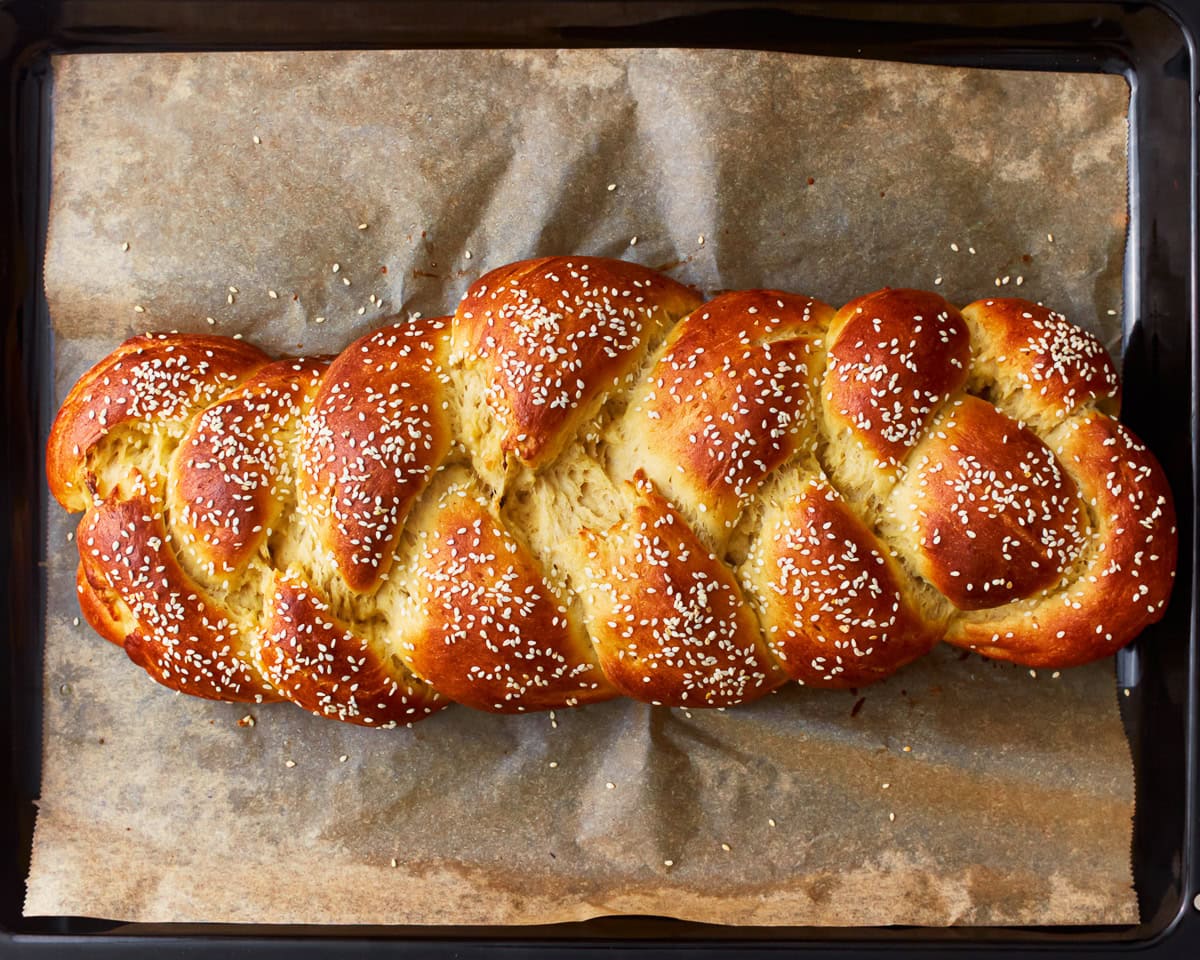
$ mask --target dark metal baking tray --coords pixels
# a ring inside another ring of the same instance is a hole
[[[1200,809],[1197,802],[1197,703],[1199,696],[1196,604],[1197,300],[1197,52],[1200,4],[1183,0],[1143,3],[749,3],[724,0],[527,0],[523,2],[342,0],[0,0],[0,81],[3,85],[0,163],[0,437],[5,447],[0,483],[0,945],[3,956],[75,954],[98,957],[252,954],[326,956],[397,954],[446,957],[556,955],[802,953],[807,956],[1042,955],[1098,956],[1137,951],[1172,957],[1200,958]],[[49,190],[50,98],[49,56],[55,52],[414,47],[718,46],[1039,71],[1098,71],[1123,74],[1132,86],[1130,134],[1130,228],[1125,289],[1125,419],[1154,448],[1170,477],[1181,519],[1178,584],[1167,616],[1117,659],[1118,678],[1132,693],[1122,704],[1136,769],[1137,805],[1132,856],[1142,922],[1130,927],[957,928],[728,928],[645,917],[608,918],[579,923],[527,928],[148,925],[68,917],[24,918],[21,914],[39,783],[45,489],[41,451],[52,410],[52,341],[40,279]]]

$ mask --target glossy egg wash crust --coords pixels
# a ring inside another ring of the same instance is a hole
[[[89,623],[165,686],[200,697],[251,702],[289,700],[319,715],[375,727],[412,723],[454,701],[496,713],[563,708],[624,695],[663,706],[720,707],[753,701],[789,680],[820,687],[858,687],[886,677],[942,641],[1033,667],[1068,667],[1108,656],[1161,616],[1171,590],[1177,545],[1171,494],[1157,461],[1118,420],[1119,377],[1101,344],[1056,312],[1023,300],[991,298],[959,310],[934,293],[887,288],[835,309],[808,297],[768,290],[726,293],[707,303],[673,280],[633,263],[564,256],[509,264],[479,278],[450,317],[396,322],[359,339],[334,358],[272,358],[238,339],[161,333],[131,338],[87,373],[68,395],[49,435],[47,470],[52,493],[66,509],[85,512],[78,529],[80,605]]]

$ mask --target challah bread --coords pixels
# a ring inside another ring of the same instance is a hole
[[[1156,459],[1114,418],[1120,398],[1116,370],[1098,341],[1051,310],[1019,299],[979,300],[960,311],[932,292],[884,289],[835,309],[807,297],[767,290],[726,293],[707,303],[679,283],[638,265],[577,256],[524,261],[485,274],[468,291],[453,317],[401,321],[361,338],[335,357],[272,359],[239,339],[163,334],[134,337],[95,366],[71,390],[51,430],[46,456],[50,490],[65,508],[85,511],[78,530],[80,604],[87,621],[166,686],[206,698],[245,701],[290,700],[317,714],[366,725],[408,724],[452,702],[504,713],[572,706],[624,695],[660,705],[725,706],[752,701],[791,679],[813,686],[857,687],[887,676],[944,640],[989,656],[1039,667],[1073,666],[1109,655],[1162,615],[1174,574],[1176,536],[1170,492]]]

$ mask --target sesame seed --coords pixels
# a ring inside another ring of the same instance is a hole
[[[609,183],[607,186],[607,190],[611,192],[615,190],[618,184],[615,183]]]
[[[237,725],[240,727],[253,727],[255,724],[255,719],[251,714],[247,714],[238,720]]]
[[[390,866],[395,869],[398,865],[398,859],[394,857],[390,859]]]
[[[364,231],[368,229],[368,224],[365,222],[358,224],[357,229],[360,231]]]
[[[1131,695],[1131,691],[1128,687],[1123,690],[1124,697],[1130,697]]]
[[[326,321],[326,317],[322,316],[316,316],[314,322],[318,324],[322,324]]]
[[[228,292],[235,295],[239,293],[239,289],[235,286],[228,286]]]
[[[912,747],[906,744],[903,748],[903,752],[912,752]]]
[[[296,767],[296,763],[293,759],[289,759],[285,761],[285,766],[290,769]]]
[[[943,276],[937,276],[934,280],[934,285],[941,285],[943,282]]]
[[[1055,242],[1054,241],[1054,237],[1052,233],[1047,233],[1047,241],[1051,243]]]
[[[343,754],[338,757],[340,763],[345,763],[348,759],[348,755]]]
[[[606,789],[611,790],[615,789],[615,783],[610,781],[605,784]]]
[[[331,267],[332,273],[336,274],[340,272],[341,266],[340,268],[340,263],[334,262]]]
[[[472,259],[472,253],[469,249],[464,252],[464,257],[468,260]]]
[[[721,843],[721,849],[726,852],[731,852],[731,846],[727,843]]]
[[[1015,280],[1016,285],[1018,286],[1022,285],[1024,281],[1024,277],[1022,275],[1018,275]]]
[[[345,286],[349,286],[351,282],[349,278],[348,277],[344,277],[343,276],[342,281]]]
[[[214,318],[210,316],[206,316],[205,318],[207,325],[215,325],[216,322]]]
[[[233,305],[235,301],[235,294],[231,293],[227,295],[227,302],[229,305]]]
[[[671,867],[675,864],[673,859],[664,859],[663,862],[664,866]]]
[[[130,244],[127,242],[123,242],[120,249],[124,252],[128,252],[130,248]]]
[[[72,622],[74,626],[79,626],[80,624],[80,619],[79,617],[75,617]]]
[[[1108,309],[1105,313],[1109,316],[1116,316],[1118,311],[1114,309]]]
[[[628,243],[632,246],[636,245],[638,241],[638,235],[633,235]]]
[[[775,818],[768,818],[768,825],[771,827],[776,827],[777,825]]]
[[[141,314],[146,312],[144,307],[141,305],[135,305],[133,308],[134,312]]]
[[[278,299],[278,293],[273,289],[268,289],[268,297],[271,299]]]
[[[885,782],[881,784],[881,788],[884,789],[888,789],[890,788],[890,784],[889,782]]]
[[[551,769],[559,767],[558,766],[558,762],[556,761],[550,761],[548,765]]]
[[[705,237],[703,234],[699,234],[697,240],[698,244],[703,245],[705,242]]]
[[[894,812],[889,812],[889,820],[890,822],[894,822],[896,818],[896,816]]]
[[[254,134],[253,139],[253,143],[259,146],[262,142],[260,136]]]
[[[969,246],[968,249],[969,254],[974,255],[976,254],[976,250],[973,246]]]
[[[1059,679],[1061,676],[1061,672],[1059,671],[1054,671],[1052,674],[1052,679]]]
[[[955,242],[951,242],[949,246],[952,252],[959,252],[959,245]]]

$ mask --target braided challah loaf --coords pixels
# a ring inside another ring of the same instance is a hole
[[[1162,614],[1172,582],[1177,540],[1170,492],[1156,459],[1117,421],[1117,373],[1098,341],[1057,314],[1021,299],[988,299],[958,310],[932,292],[883,289],[835,310],[811,298],[772,291],[728,292],[707,303],[671,279],[630,263],[582,257],[524,261],[487,273],[471,287],[452,318],[407,320],[366,335],[334,358],[271,359],[239,339],[153,334],[130,339],[86,374],[68,395],[50,434],[46,464],[52,493],[68,509],[86,511],[78,529],[80,604],[89,622],[164,685],[207,698],[247,701],[290,700],[321,715],[373,726],[412,722],[451,702],[508,713],[568,706],[624,695],[659,704],[718,707],[754,700],[791,678],[812,686],[853,687],[884,678],[943,640],[993,657],[1041,667],[1074,666],[1112,653]]]

